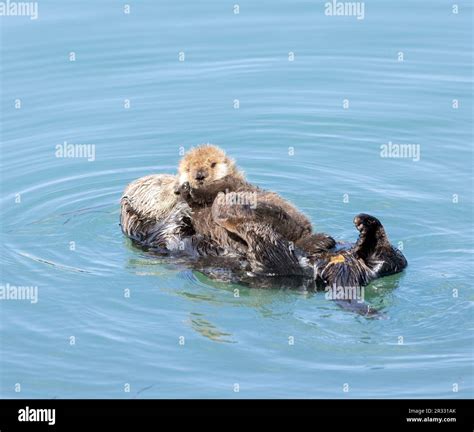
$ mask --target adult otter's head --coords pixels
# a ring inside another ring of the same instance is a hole
[[[180,247],[180,241],[194,233],[191,218],[191,209],[185,202],[178,199],[174,192],[174,188],[177,180],[175,176],[163,174],[156,174],[139,178],[127,186],[121,199],[121,225],[123,233],[141,246],[163,248],[169,250],[174,250]]]
[[[233,160],[227,156],[225,152],[216,146],[207,144],[208,145],[202,145],[192,149],[184,156],[179,165],[179,170],[178,174],[180,186],[187,182],[194,189],[198,189],[227,176],[241,176],[241,175]]]

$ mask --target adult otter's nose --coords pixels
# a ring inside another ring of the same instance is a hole
[[[195,179],[199,181],[201,181],[205,179],[206,177],[206,173],[202,171],[198,171],[195,176]]]

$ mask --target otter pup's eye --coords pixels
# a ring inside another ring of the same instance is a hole
[[[214,168],[215,167],[217,163],[216,162],[212,162],[214,163],[211,163],[211,168]]]

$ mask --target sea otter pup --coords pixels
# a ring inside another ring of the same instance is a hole
[[[247,182],[243,174],[237,167],[234,161],[222,150],[215,146],[207,144],[192,149],[180,161],[178,173],[178,182],[176,190],[190,206],[193,212],[193,220],[196,231],[221,243],[223,237],[228,236],[230,230],[222,231],[222,223],[216,223],[216,215],[223,212],[234,204],[240,204],[244,203],[256,210],[253,214],[253,226],[260,224],[266,228],[271,227],[272,232],[279,236],[279,239],[274,238],[269,245],[282,241],[288,243],[288,248],[301,248],[315,253],[329,250],[335,246],[335,240],[326,234],[313,234],[311,223],[308,218],[287,201],[275,193],[263,190]],[[222,192],[226,192],[227,200],[223,197],[216,202],[215,198]],[[245,206],[236,206],[235,208],[245,210]],[[290,254],[295,259],[294,254]],[[232,202],[235,197],[236,201]]]

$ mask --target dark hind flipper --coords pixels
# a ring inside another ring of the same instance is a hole
[[[368,284],[372,278],[372,270],[361,260],[356,258],[354,254],[349,251],[346,250],[338,252],[332,252],[321,255],[314,263],[314,277],[318,288],[325,288],[330,287],[334,289],[341,289],[350,290],[356,290],[363,286]],[[342,297],[343,300],[348,298]]]
[[[365,286],[373,279],[373,272],[365,264],[362,260],[356,258],[350,251],[344,250],[344,251],[329,253],[316,260],[314,267],[316,287],[320,289],[324,288],[325,294],[327,300],[335,301],[341,307],[349,311],[365,316],[378,316],[379,314],[372,306],[365,301]]]
[[[359,238],[351,250],[355,257],[363,261],[374,273],[373,278],[384,276],[400,272],[407,266],[407,261],[401,252],[390,244],[388,237],[382,224],[377,218],[366,214],[359,214],[354,219],[354,224],[360,233]]]
[[[384,251],[387,247],[391,248],[382,225],[376,218],[365,214],[359,214],[353,221],[360,233],[358,240],[351,249],[332,253],[324,254],[315,262],[315,277],[319,287],[324,287],[328,286],[333,287],[356,288],[366,285],[377,276],[377,271],[379,264],[374,253],[383,247]]]
[[[374,217],[364,214],[360,214],[353,220],[360,233],[359,239],[351,249],[323,254],[314,263],[315,279],[318,288],[325,288],[328,299],[337,301],[337,303],[347,309],[353,310],[364,315],[378,315],[376,311],[372,310],[364,300],[365,292],[363,287],[376,278],[401,271],[406,265],[406,261],[401,252],[391,246],[382,225],[379,220]]]
[[[357,258],[363,259],[364,261],[378,249],[382,247],[390,246],[390,244],[385,233],[385,231],[380,221],[375,217],[365,214],[359,214],[354,219],[354,224],[359,232],[359,238],[351,250]]]
[[[259,211],[250,204],[239,204],[244,200],[239,198],[238,193],[225,194],[220,193],[214,202],[212,208],[213,220],[228,231],[238,236],[245,241],[248,247],[247,258],[254,274],[273,276],[286,276],[291,275],[302,276],[309,270],[304,268],[305,260],[301,258],[291,242],[274,230],[268,215],[269,209],[268,205]]]

